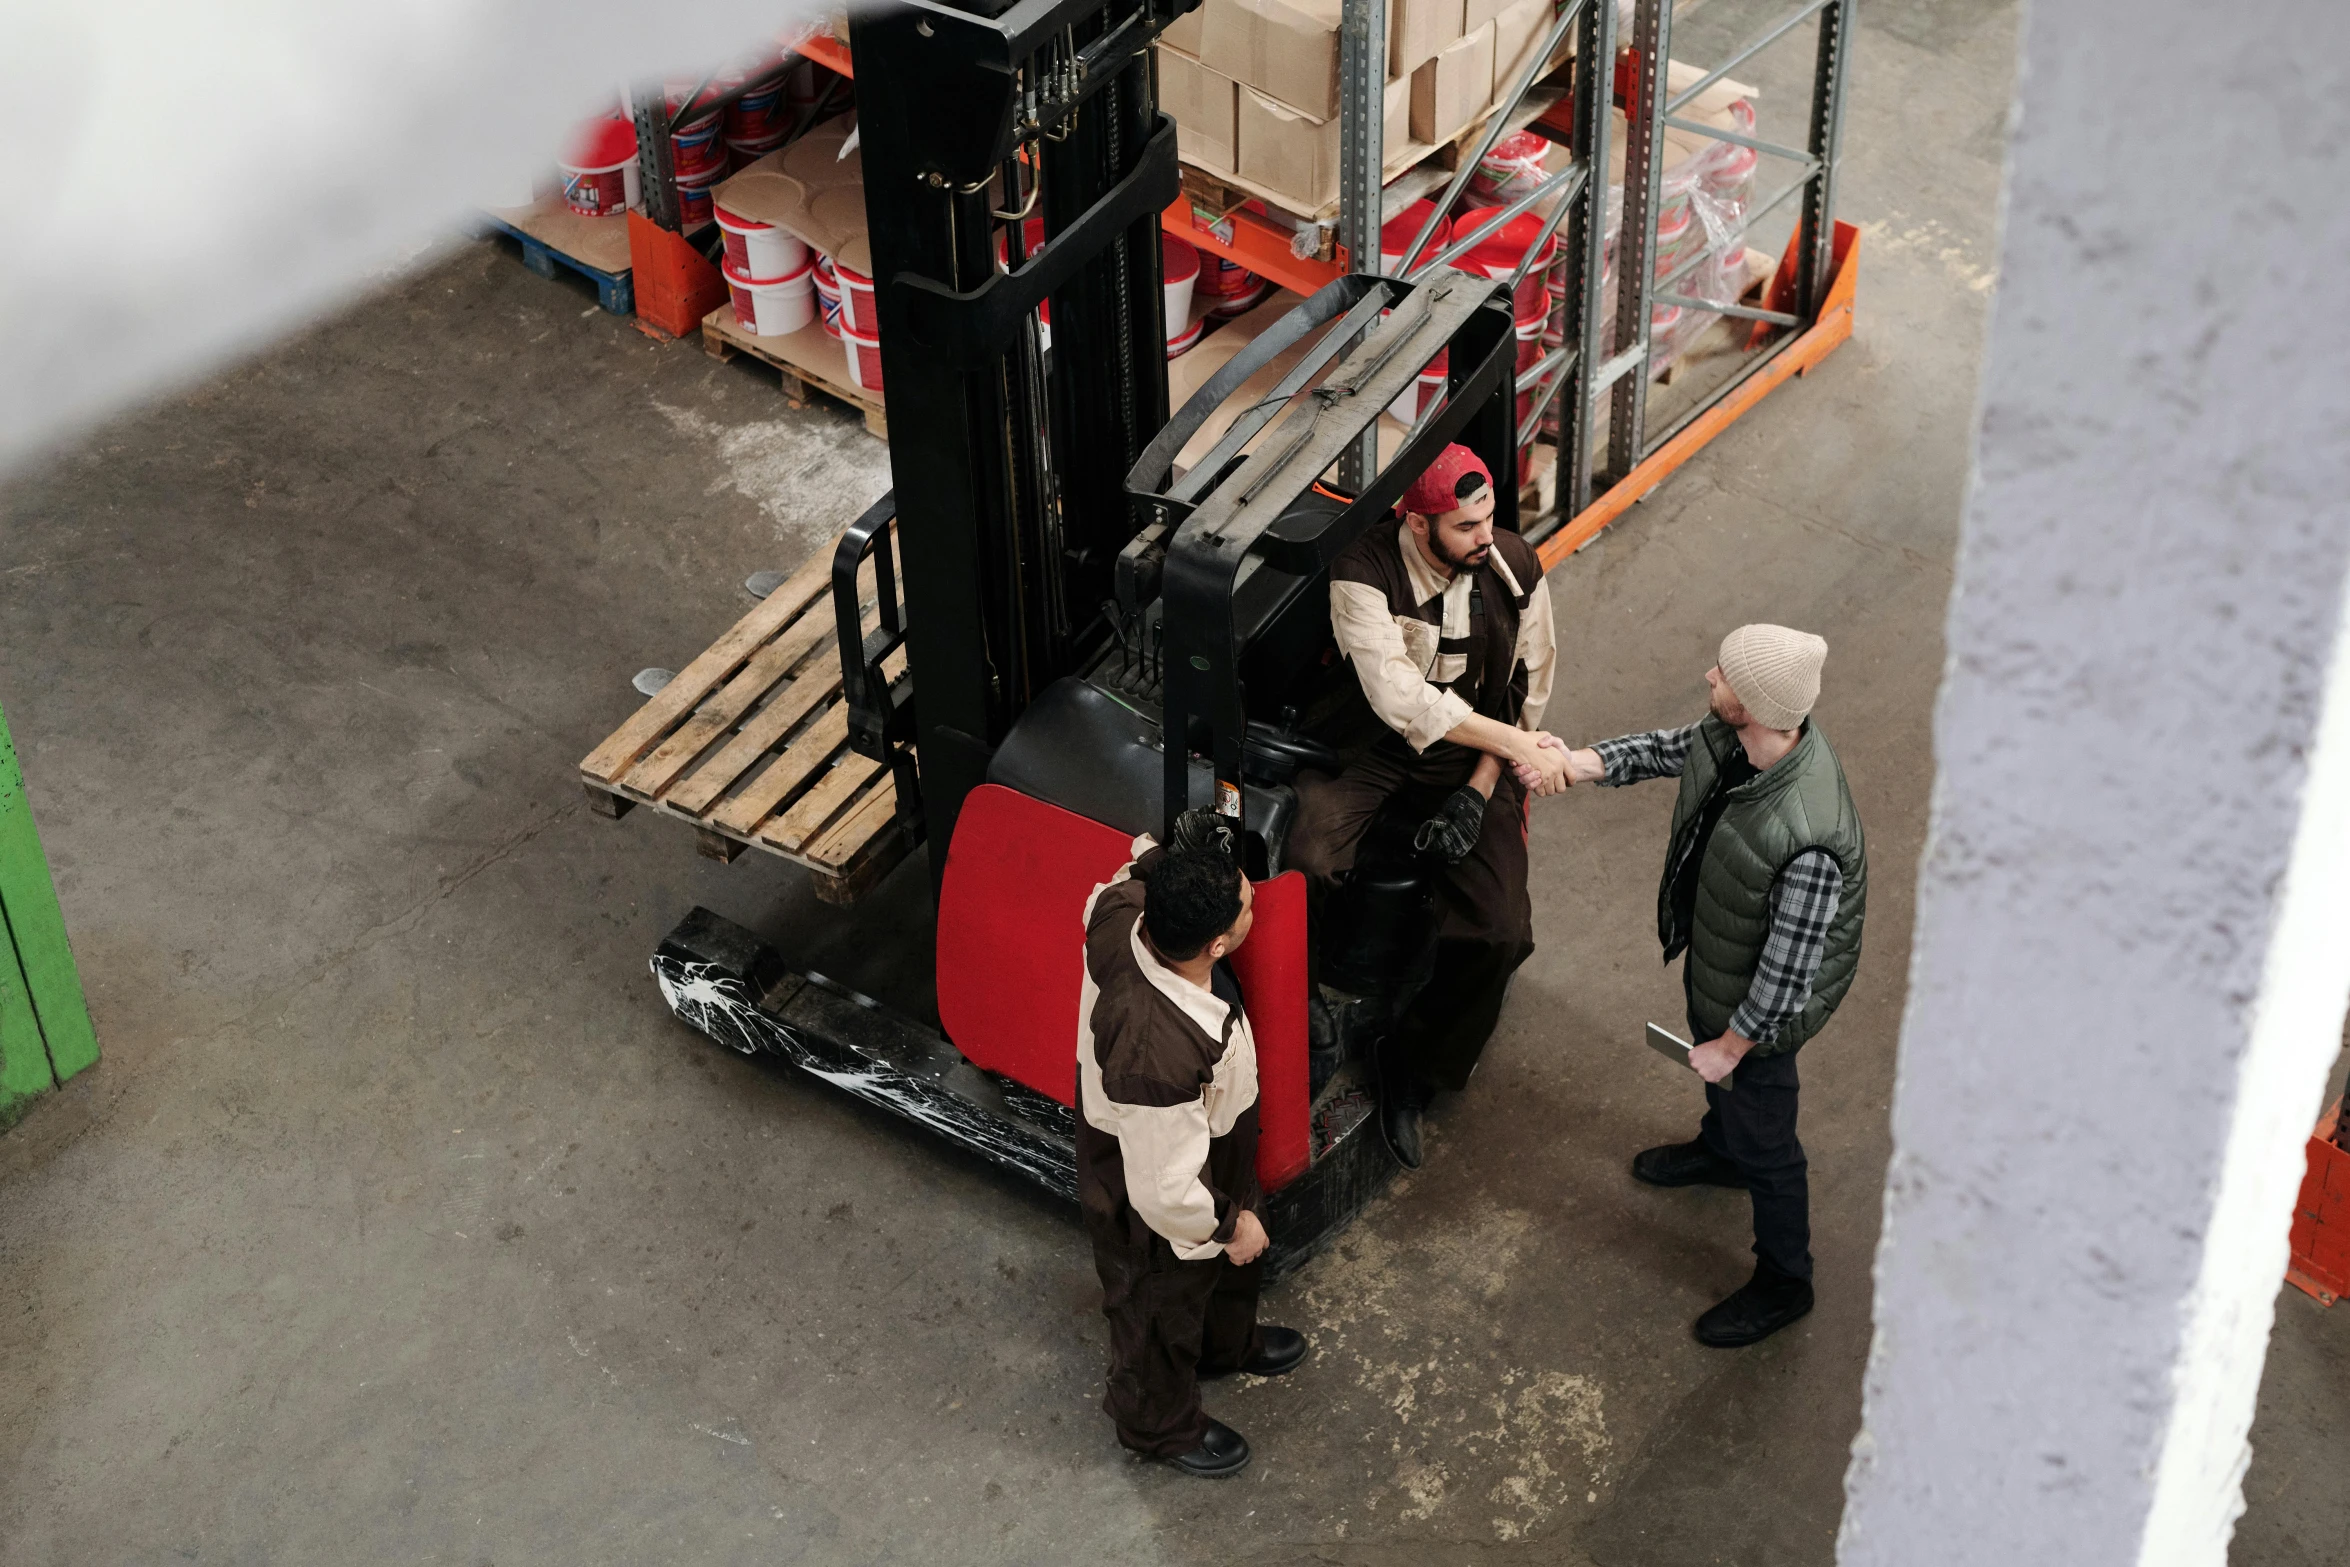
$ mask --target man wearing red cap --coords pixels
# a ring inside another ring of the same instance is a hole
[[[1357,727],[1364,737],[1337,778],[1301,775],[1299,815],[1288,856],[1325,893],[1347,874],[1378,811],[1399,794],[1423,818],[1414,845],[1440,864],[1436,969],[1380,1052],[1381,1124],[1391,1149],[1408,1168],[1421,1163],[1420,1114],[1434,1092],[1464,1087],[1496,1023],[1509,976],[1532,950],[1524,803],[1526,792],[1552,794],[1569,783],[1564,747],[1539,733],[1555,663],[1555,637],[1547,587],[1535,552],[1514,532],[1495,530],[1491,472],[1475,453],[1457,443],[1446,448],[1404,495],[1399,525],[1372,528],[1333,563],[1330,575],[1331,622],[1339,651],[1352,664],[1361,701]]]

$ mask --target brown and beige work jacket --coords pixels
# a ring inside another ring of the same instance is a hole
[[[1479,568],[1445,576],[1427,562],[1406,523],[1392,531],[1374,527],[1339,556],[1331,568],[1330,603],[1334,640],[1354,668],[1372,713],[1416,752],[1424,753],[1474,712],[1530,731],[1538,729],[1550,698],[1557,653],[1549,590],[1534,550],[1517,534],[1497,529],[1492,550]]]
[[[1147,835],[1134,841],[1136,860],[1095,890],[1085,909],[1085,954],[1076,1045],[1080,1113],[1088,1126],[1115,1139],[1115,1155],[1095,1140],[1080,1138],[1080,1193],[1092,1220],[1111,1220],[1124,1205],[1186,1261],[1220,1256],[1240,1213],[1258,1200],[1253,1167],[1258,1086],[1256,1051],[1246,1012],[1183,977],[1151,954],[1140,930],[1146,880],[1160,852]]]

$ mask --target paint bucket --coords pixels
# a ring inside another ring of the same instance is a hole
[[[1207,313],[1219,321],[1234,319],[1247,313],[1265,300],[1271,293],[1271,286],[1266,280],[1253,274],[1246,274],[1254,279],[1253,286],[1245,293],[1220,297]]]
[[[1515,370],[1520,376],[1539,362],[1543,354],[1542,338],[1545,322],[1543,318],[1538,317],[1528,321],[1515,322],[1516,351]]]
[[[759,337],[777,337],[800,331],[813,322],[815,310],[811,263],[804,260],[794,273],[771,280],[752,280],[730,264],[721,266],[739,326]]]
[[[611,216],[638,202],[635,127],[629,120],[609,118],[589,122],[577,130],[559,163],[565,201],[572,211],[588,217]]]
[[[1408,205],[1396,217],[1384,223],[1381,233],[1381,273],[1385,276],[1397,275],[1407,251],[1434,210],[1433,201],[1423,198]],[[1418,259],[1423,262],[1429,257],[1440,253],[1451,242],[1453,227],[1451,220],[1440,220],[1427,245],[1419,251]]]
[[[1468,188],[1470,199],[1502,206],[1530,192],[1548,176],[1543,163],[1551,143],[1533,131],[1520,131],[1502,137],[1480,162]]]
[[[1167,341],[1166,357],[1172,361],[1197,346],[1205,334],[1206,322],[1203,318],[1171,334]]]
[[[858,333],[844,324],[840,336],[851,382],[860,389],[877,394],[883,392],[883,375],[879,340],[877,336]]]
[[[713,213],[722,232],[725,263],[751,280],[764,281],[786,277],[808,263],[810,253],[805,241],[775,226],[742,217],[716,205]]]
[[[842,299],[841,322],[844,333],[853,332],[869,337],[877,337],[879,328],[874,281],[835,258],[834,269]]]
[[[1461,268],[1499,280],[1507,280],[1517,269],[1546,227],[1544,220],[1528,212],[1513,219],[1470,250],[1460,261]],[[1547,312],[1546,273],[1557,257],[1558,241],[1554,232],[1545,238],[1533,264],[1525,271],[1514,291],[1514,317],[1518,320],[1534,319]],[[1461,214],[1455,221],[1455,233],[1464,236],[1495,216],[1500,209],[1490,206]]]
[[[766,137],[751,139],[728,139],[726,143],[728,168],[733,172],[738,172],[783,147],[786,133],[779,131]]]
[[[722,167],[714,167],[692,176],[679,175],[676,182],[680,232],[690,233],[710,223],[714,215],[714,191],[727,175]]]
[[[1202,252],[1201,257],[1201,271],[1195,283],[1195,294],[1221,299],[1242,295],[1259,286],[1263,280],[1232,259],[1210,252]]]
[[[812,272],[812,281],[824,330],[837,338],[840,334],[840,318],[842,303],[838,281],[830,257],[816,252]]]
[[[781,73],[766,84],[749,90],[728,107],[725,113],[725,136],[728,141],[749,143],[786,135],[790,122],[784,111],[785,80]]]
[[[713,112],[690,122],[672,134],[673,172],[680,180],[724,167],[726,153],[720,138],[720,117]]]
[[[1175,336],[1189,326],[1193,293],[1202,269],[1200,254],[1195,246],[1173,236],[1162,234],[1162,262],[1165,303],[1164,320],[1170,347],[1170,356],[1179,351],[1173,347]]]

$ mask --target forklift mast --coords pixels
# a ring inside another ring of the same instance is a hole
[[[1093,657],[1110,633],[1100,608],[1111,597],[1116,559],[1140,525],[1124,476],[1168,414],[1159,215],[1179,193],[1174,125],[1158,113],[1152,40],[1196,0],[1020,0],[1006,8],[919,0],[902,8],[855,13],[850,24],[892,446],[894,504],[904,576],[904,625],[888,603],[882,642],[902,639],[919,678],[919,702],[879,679],[879,656],[846,660],[857,748],[896,765],[902,788],[915,782],[904,751],[919,754],[919,803],[901,793],[901,814],[927,838],[935,886],[964,798],[984,780],[991,755],[1034,696]],[[841,548],[850,575],[889,519],[880,507]],[[1064,349],[1046,374],[1039,306]],[[1042,214],[1044,243],[1029,253],[1030,214]],[[863,641],[851,616],[843,653]]]

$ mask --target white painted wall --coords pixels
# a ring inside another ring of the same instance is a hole
[[[0,0],[0,164],[10,172],[0,236],[0,468],[130,400],[162,394],[234,353],[255,348],[410,263],[499,193],[527,189],[574,121],[614,104],[621,80],[694,75],[819,7],[808,0],[203,0]]]
[[[2350,8],[2335,0],[2029,0],[2002,256],[1936,735],[1939,768],[1901,1052],[1872,1356],[1838,1559],[1849,1567],[2221,1563],[2240,1502],[2246,1435],[2287,1249],[2289,1211],[2350,984],[2350,656],[2343,629],[2350,540],[2350,325],[2337,279],[2350,248]]]

